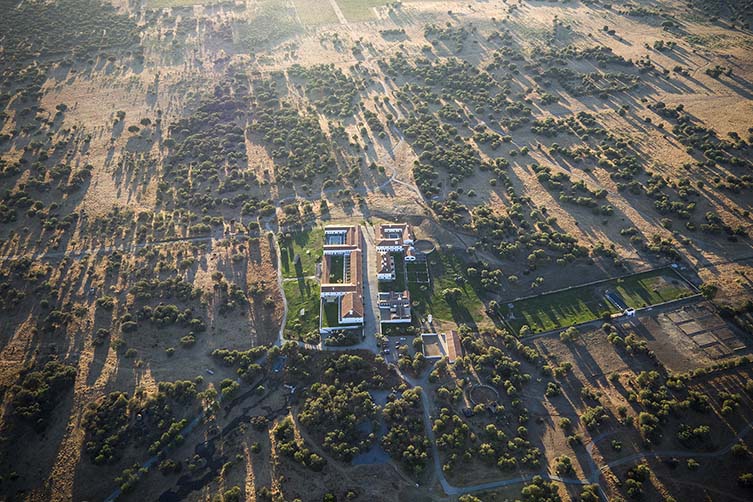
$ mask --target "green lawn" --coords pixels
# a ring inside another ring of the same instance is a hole
[[[372,8],[382,6],[392,2],[389,0],[336,0],[345,18],[350,22],[357,22],[370,20],[375,18]]]
[[[395,269],[396,279],[392,282],[392,286],[394,291],[403,291],[406,289],[405,278],[405,268],[404,253],[392,253],[395,265]]]
[[[329,283],[334,284],[342,283],[344,278],[344,257],[339,255],[335,255],[330,257],[329,279]]]
[[[628,278],[618,280],[614,289],[620,294],[628,306],[632,308],[640,308],[682,298],[694,294],[689,285],[670,268],[657,271],[649,272],[635,275]]]
[[[309,277],[315,275],[316,265],[322,258],[323,240],[324,233],[322,228],[317,227],[306,231],[293,234],[290,240],[283,240],[279,242],[281,252],[282,272],[284,278]],[[295,260],[295,256],[299,256],[300,260],[297,264]]]
[[[321,302],[323,318],[322,321],[322,327],[335,327],[339,325],[339,304],[336,302],[328,303],[330,302]]]
[[[515,316],[514,320],[508,317],[510,311],[506,305],[502,305],[502,311],[513,330],[518,331],[524,325],[528,325],[534,333],[552,330],[598,319],[606,312],[617,313],[618,309],[605,299],[604,293],[609,290],[618,292],[630,308],[640,308],[673,300],[691,295],[695,292],[670,268],[638,274],[629,277],[605,281],[598,284],[540,296],[515,303],[512,311]]]
[[[438,249],[427,257],[432,279],[431,284],[422,284],[410,283],[409,287],[412,301],[418,301],[419,305],[416,310],[424,314],[431,314],[435,319],[443,321],[453,321],[457,323],[479,323],[484,317],[484,304],[466,277],[466,265],[453,253]],[[460,290],[459,296],[454,299],[445,299],[443,292],[447,289],[456,289]],[[462,278],[461,282],[455,281],[458,277]]]
[[[286,299],[288,303],[288,315],[285,329],[286,337],[291,338],[297,338],[302,335],[312,331],[318,332],[319,324],[319,299],[320,289],[317,281],[309,279],[300,279],[296,281],[287,281],[283,282],[283,288]],[[304,316],[300,316],[301,309],[305,309]]]
[[[616,308],[607,302],[605,298],[597,292],[597,287],[589,286],[556,293],[548,294],[514,303],[513,311],[515,318],[511,320],[507,317],[509,312],[505,304],[502,309],[509,324],[517,333],[523,325],[528,325],[534,333],[571,326],[572,325],[597,319],[606,311],[613,313],[617,312]]]

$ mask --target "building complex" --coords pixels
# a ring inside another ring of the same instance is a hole
[[[381,322],[390,324],[395,323],[411,323],[411,302],[409,292],[406,290],[401,292],[392,291],[386,292],[379,292],[378,297],[378,304]]]
[[[360,226],[326,226],[324,232],[323,257],[321,267],[321,284],[320,295],[321,301],[320,330],[322,334],[337,330],[362,328],[364,321],[363,272],[362,246],[363,238]]]
[[[376,244],[377,262],[377,279],[381,283],[378,301],[381,322],[390,324],[411,322],[411,301],[409,292],[406,284],[405,263],[415,261],[416,253],[414,246],[415,237],[411,225],[404,223],[400,224],[379,224]]]

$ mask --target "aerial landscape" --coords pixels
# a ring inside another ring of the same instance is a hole
[[[148,501],[663,502],[753,500],[753,0],[0,0],[0,501]]]

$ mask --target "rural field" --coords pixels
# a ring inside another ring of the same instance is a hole
[[[352,501],[740,501],[753,499],[753,8],[751,0],[157,0],[0,0],[0,499],[12,501]]]

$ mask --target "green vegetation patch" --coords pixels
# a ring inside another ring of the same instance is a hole
[[[280,238],[279,243],[281,251],[282,272],[284,278],[309,277],[314,275],[316,270],[316,264],[321,260],[323,252],[323,237],[324,233],[322,228],[314,228],[307,230],[291,234],[286,234]]]
[[[429,276],[428,269],[426,263],[421,263],[414,262],[410,263],[406,263],[405,265],[407,273],[407,277],[408,283],[425,283],[429,282]]]
[[[640,308],[675,300],[692,295],[694,292],[686,282],[675,272],[671,269],[662,269],[662,270],[647,272],[616,280],[614,289],[618,292],[629,307],[634,308]]]
[[[339,21],[334,9],[328,1],[318,0],[293,0],[298,16],[302,23],[307,26],[313,26],[317,25],[338,23]]]
[[[388,337],[400,336],[401,337],[415,337],[417,333],[417,328],[409,324],[401,324],[385,323],[381,323],[381,331],[383,336]]]
[[[451,321],[472,324],[481,318],[485,306],[467,276],[466,266],[460,258],[449,250],[438,249],[427,257],[428,265],[432,279],[431,284],[408,283],[412,301],[418,303],[416,310],[425,315],[431,314],[437,320]]]
[[[395,266],[395,271],[396,279],[392,282],[392,286],[394,291],[403,291],[406,289],[405,276],[405,268],[404,253],[393,253],[392,256],[394,260]]]
[[[323,316],[322,321],[322,327],[335,327],[339,325],[339,302],[330,302],[322,301],[321,306],[321,311]]]
[[[537,333],[571,326],[577,324],[595,320],[606,315],[619,312],[617,307],[608,302],[603,294],[607,291],[616,291],[630,308],[640,308],[658,304],[692,295],[694,292],[684,280],[671,269],[661,269],[618,279],[608,280],[595,285],[580,287],[514,302],[512,310],[504,305],[501,310],[510,327],[517,333],[525,325],[530,326],[532,333]]]
[[[2,2],[3,16],[0,17],[0,32],[3,36],[3,62],[12,61],[17,57],[27,58],[38,52],[47,56],[55,54],[72,54],[82,58],[86,55],[101,52],[108,52],[138,46],[140,29],[134,19],[120,13],[112,4],[93,0],[58,0],[54,2]],[[135,54],[141,56],[141,49],[136,49]]]
[[[329,278],[329,283],[343,283],[344,277],[344,257],[340,255],[336,255],[330,257]]]
[[[63,364],[56,361],[50,361],[40,370],[29,372],[15,385],[11,389],[11,415],[30,425],[38,432],[43,431],[47,426],[51,414],[58,402],[72,385],[76,375],[75,367]]]
[[[294,9],[281,0],[265,0],[255,3],[255,12],[250,19],[238,25],[237,29],[241,46],[253,53],[256,49],[264,47],[300,32],[303,28],[297,18]]]
[[[607,313],[616,313],[617,309],[606,301],[595,286],[588,286],[544,295],[520,301],[514,303],[514,307],[510,309],[505,305],[502,309],[506,320],[515,332],[519,332],[524,325],[528,325],[533,333],[552,330],[594,320]],[[510,318],[511,311],[514,317]]]
[[[357,22],[370,20],[375,17],[372,9],[375,7],[380,7],[392,2],[388,0],[336,0],[345,18],[350,22]]]
[[[320,289],[318,283],[314,280],[301,278],[295,281],[284,281],[283,286],[284,293],[288,304],[288,315],[285,330],[285,334],[286,338],[297,339],[312,332],[318,333],[319,321],[319,301]],[[304,310],[303,316],[300,315],[301,309]]]
[[[429,441],[425,434],[421,414],[421,387],[406,390],[402,396],[387,403],[382,411],[388,430],[381,440],[382,445],[386,452],[394,459],[400,462],[403,467],[413,474],[419,474],[424,471],[429,458]]]

